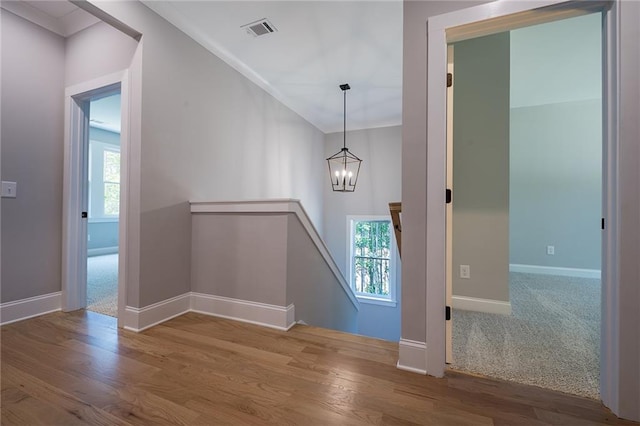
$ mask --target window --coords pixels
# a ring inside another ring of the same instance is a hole
[[[393,227],[390,219],[385,216],[377,216],[373,217],[350,217],[348,221],[350,230],[349,258],[350,272],[350,283],[355,293],[361,301],[384,304],[395,305],[396,288],[395,277],[395,260],[396,254],[394,238],[392,232]]]
[[[116,145],[90,140],[89,161],[90,166],[89,175],[90,179],[89,184],[89,216],[93,219],[117,219],[119,214],[120,194],[120,147]]]

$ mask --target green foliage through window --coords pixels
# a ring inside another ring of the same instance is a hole
[[[104,214],[108,216],[117,216],[119,213],[120,178],[120,152],[109,150],[104,150],[103,176],[104,188]]]
[[[393,242],[391,236],[391,224],[389,220],[372,220],[370,221],[358,221],[354,222],[352,257],[352,267],[354,290],[358,293],[362,293],[387,298],[391,297],[390,290],[390,278],[391,246]]]

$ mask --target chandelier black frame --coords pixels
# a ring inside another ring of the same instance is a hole
[[[343,117],[344,121],[343,134],[343,148],[335,154],[327,159],[332,190],[336,192],[354,192],[356,187],[362,160],[348,150],[346,146],[346,91],[351,89],[349,84],[342,84],[338,87],[343,91],[344,105],[344,110]]]

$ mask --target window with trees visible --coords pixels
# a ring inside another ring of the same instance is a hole
[[[89,154],[89,217],[95,219],[117,219],[119,214],[120,194],[120,147],[116,145],[91,140]]]
[[[362,300],[373,300],[395,302],[395,243],[392,233],[393,227],[390,219],[384,216],[374,217],[349,217],[350,231],[350,245],[349,249],[350,277],[351,285],[358,297]]]

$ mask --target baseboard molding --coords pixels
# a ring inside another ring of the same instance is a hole
[[[509,302],[488,299],[476,298],[461,296],[452,296],[452,302],[453,308],[463,310],[481,312],[494,314],[511,315],[511,303]]]
[[[113,247],[108,247],[100,248],[88,249],[87,252],[88,257],[98,256],[110,254],[117,254],[119,249],[117,245]]]
[[[286,307],[255,302],[193,292],[191,294],[191,311],[200,313],[244,322],[282,330],[289,330],[295,323],[295,309],[293,304]]]
[[[564,276],[599,279],[601,278],[601,270],[575,268],[557,267],[517,264],[510,264],[508,269],[512,272],[528,273],[548,275]]]
[[[61,310],[61,292],[57,292],[0,304],[0,325],[4,325]]]
[[[426,367],[426,343],[405,339],[401,339],[399,342],[399,359],[397,363],[397,368],[402,370],[425,375],[427,374]]]
[[[189,292],[185,294],[141,308],[127,306],[125,310],[124,328],[132,331],[139,332],[178,316],[186,313],[190,311],[190,307],[191,297]]]

